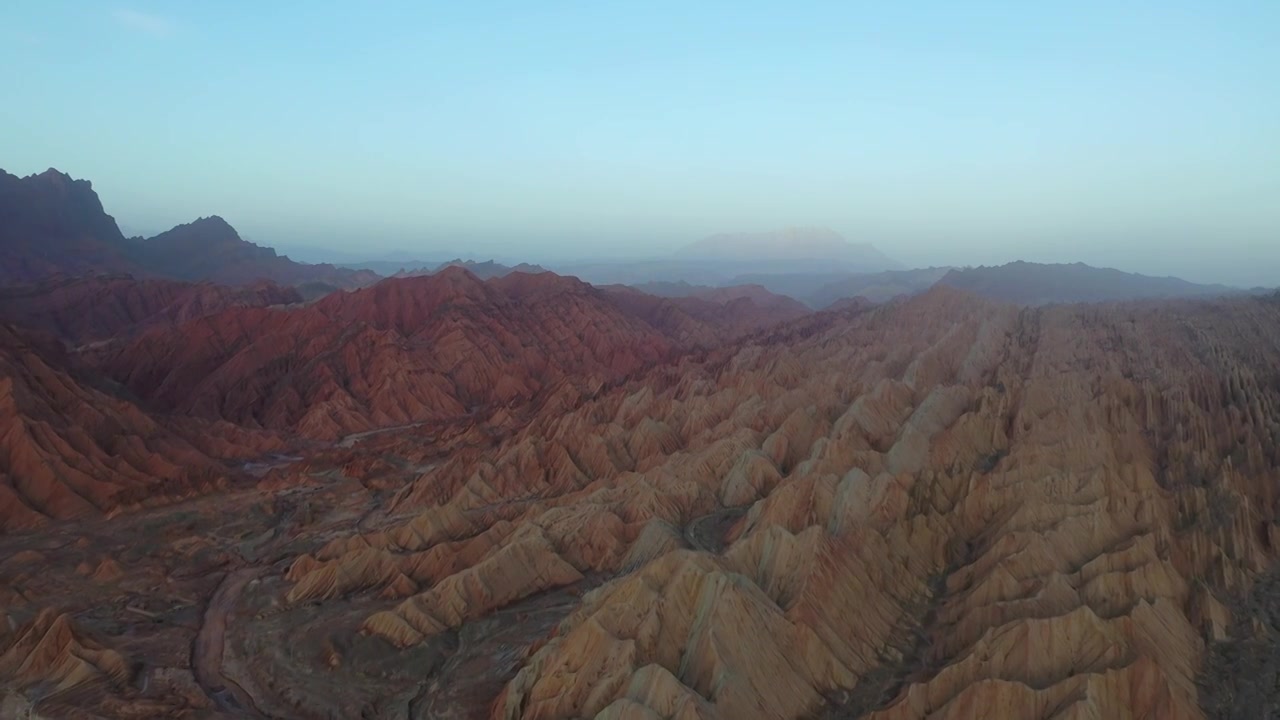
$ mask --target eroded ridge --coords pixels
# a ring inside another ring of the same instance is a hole
[[[791,717],[961,718],[982,710],[1014,717],[1201,717],[1195,680],[1207,640],[1224,636],[1230,616],[1225,603],[1271,563],[1277,453],[1277,306],[1265,300],[1015,309],[939,288],[923,297],[877,310],[818,316],[789,331],[663,369],[559,414],[541,416],[489,457],[459,457],[422,476],[399,504],[423,509],[407,522],[336,540],[290,568],[290,604],[371,592],[400,602],[368,616],[361,629],[401,647],[415,647],[513,602],[596,575],[607,577],[527,659],[496,700],[493,717]],[[739,505],[748,508],[730,530],[722,553],[691,546],[683,529],[707,515]]]
[[[0,562],[0,600],[25,609],[6,628],[33,622],[35,603],[93,586],[135,618],[80,607],[66,615],[101,661],[68,676],[44,670],[21,676],[24,698],[77,677],[102,716],[124,716],[142,706],[177,717],[216,716],[422,718],[1192,718],[1217,717],[1229,701],[1201,686],[1235,647],[1265,655],[1275,631],[1259,597],[1274,576],[1280,431],[1280,300],[1263,298],[1020,309],[940,287],[911,300],[824,313],[601,381],[548,383],[528,405],[451,425],[446,420],[362,435],[268,471],[255,487],[201,504],[119,518],[97,535]],[[121,554],[97,541],[133,533],[155,539],[154,549]],[[75,556],[76,574],[39,571],[48,558]],[[4,658],[31,655],[10,631],[0,642]]]

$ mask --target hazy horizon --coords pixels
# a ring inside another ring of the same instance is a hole
[[[1280,93],[1272,77],[1280,62],[1280,4],[1258,2],[1023,5],[926,3],[890,7],[823,4],[772,9],[740,4],[650,4],[634,9],[571,5],[427,8],[395,2],[373,10],[351,3],[91,3],[50,1],[14,3],[0,11],[0,58],[9,67],[0,130],[9,141],[0,168],[23,176],[53,167],[91,182],[120,225],[148,234],[217,213],[258,244],[371,256],[400,250],[430,260],[464,257],[534,262],[659,257],[710,234],[821,225],[913,267],[1075,261],[1134,272],[1245,286],[1276,284],[1280,258]]]

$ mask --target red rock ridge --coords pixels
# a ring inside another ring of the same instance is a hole
[[[83,385],[71,375],[57,345],[32,339],[8,325],[0,325],[0,531],[31,529],[51,519],[78,518],[112,512],[118,508],[179,497],[224,484],[231,473],[227,466],[212,458],[255,456],[279,446],[279,440],[251,435],[233,427],[172,418],[160,423],[128,402]]]
[[[80,344],[129,336],[147,328],[181,323],[233,307],[257,307],[298,303],[303,300],[296,290],[265,283],[238,288],[206,283],[189,283],[159,279],[135,279],[129,275],[111,276],[91,275],[77,278],[52,278],[36,285],[0,288],[0,319],[26,327],[55,333],[71,344]]]
[[[644,321],[626,314],[588,284],[550,274],[518,274],[483,283],[461,268],[449,268],[433,276],[387,280],[367,289],[330,295],[311,306],[293,310],[236,309],[173,327],[150,331],[99,359],[97,367],[159,408],[256,427],[297,430],[310,437],[330,439],[375,428],[459,417],[475,409],[527,401],[541,390],[567,378],[618,378],[672,356],[673,342]]]

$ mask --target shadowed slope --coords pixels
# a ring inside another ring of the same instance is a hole
[[[236,428],[196,423],[182,418],[160,423],[129,403],[83,385],[70,375],[57,342],[38,342],[6,325],[0,325],[0,530],[30,529],[49,520],[92,516],[122,507],[177,497],[226,483],[228,469],[210,457],[239,457],[259,454],[278,446],[276,439],[252,436]]]
[[[307,265],[276,254],[274,250],[245,241],[221,217],[213,216],[182,225],[149,239],[125,238],[87,180],[76,180],[52,168],[42,174],[19,178],[0,170],[0,285],[33,283],[55,276],[76,276],[93,273],[122,273],[238,285],[252,284],[265,280],[284,285],[319,282],[347,288],[363,286],[377,280],[377,274],[325,265]]]
[[[75,180],[51,168],[43,173],[22,178],[0,171],[0,285],[31,282],[55,274],[80,274],[88,272],[139,272],[143,270],[128,254],[129,246],[112,217],[106,214],[89,180]]]
[[[377,275],[367,271],[356,271],[325,264],[313,265],[298,263],[276,253],[273,249],[245,241],[222,217],[210,216],[179,226],[139,243],[135,253],[140,261],[157,274],[189,281],[206,280],[227,285],[241,285],[265,281],[286,285],[321,282],[344,288],[361,287],[377,280]]]
[[[170,325],[185,322],[233,307],[259,307],[297,303],[303,300],[296,290],[266,283],[244,288],[236,288],[206,283],[195,284],[156,279],[136,280],[129,276],[88,276],[74,279],[54,278],[36,285],[0,288],[0,318],[27,327],[55,333],[68,342],[75,344],[126,337],[149,327]]]

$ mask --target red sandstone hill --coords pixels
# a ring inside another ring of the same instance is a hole
[[[336,293],[302,309],[283,310],[254,308],[232,309],[172,327],[154,329],[97,359],[98,368],[156,407],[255,427],[293,429],[311,437],[330,438],[380,427],[453,418],[475,409],[526,401],[542,389],[565,379],[610,380],[672,356],[676,344],[659,330],[612,302],[609,295],[579,281],[550,274],[514,274],[484,283],[463,269],[451,268],[432,276],[389,280],[356,292]]]
[[[229,469],[213,457],[251,457],[276,447],[277,441],[251,435],[233,427],[168,418],[159,422],[130,403],[87,386],[72,376],[58,343],[0,324],[0,532],[34,527],[49,520],[84,517],[131,505],[174,497],[226,482]]]
[[[159,279],[136,279],[127,275],[90,275],[77,278],[55,277],[34,285],[0,288],[0,319],[26,327],[54,333],[73,345],[131,335],[142,329],[184,322],[232,307],[256,307],[300,303],[303,297],[294,289],[265,283],[244,287],[233,287],[208,283],[190,283]]]
[[[170,327],[156,327],[127,343],[98,353],[90,362],[158,409],[229,421],[251,427],[298,431],[309,437],[329,439],[377,428],[457,418],[477,410],[524,403],[563,380],[611,382],[686,350],[709,347],[798,315],[785,305],[760,309],[747,297],[722,304],[693,298],[666,300],[631,292],[603,291],[573,278],[547,273],[515,273],[485,281],[456,266],[426,277],[389,279],[365,289],[332,294],[307,307],[288,309],[236,308]]]

